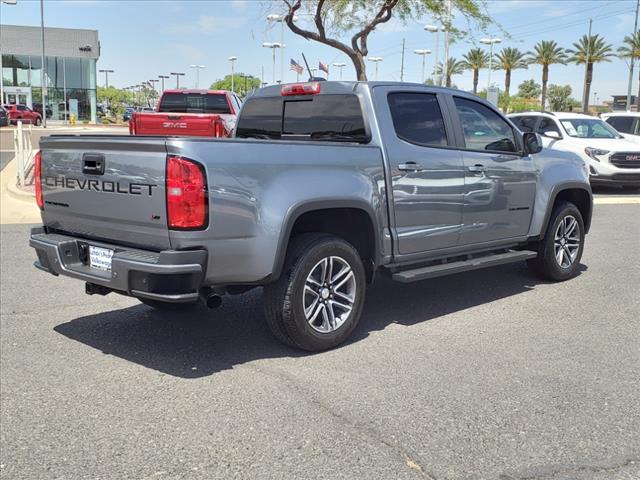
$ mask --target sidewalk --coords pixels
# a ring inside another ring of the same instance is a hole
[[[13,158],[0,173],[0,224],[22,224],[41,223],[40,211],[36,203],[33,192],[20,190],[16,185],[16,162]]]

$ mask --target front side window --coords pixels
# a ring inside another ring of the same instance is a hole
[[[456,108],[462,125],[466,148],[471,150],[482,151],[513,152],[517,151],[513,129],[503,118],[491,109],[484,105],[474,101],[459,97],[454,97]]]
[[[427,146],[447,146],[448,142],[443,117],[435,94],[402,92],[388,94],[388,102],[396,134],[399,138],[411,143]]]
[[[614,117],[610,117],[607,121],[610,125],[614,127],[618,132],[625,133],[634,134],[635,132],[633,125],[635,120],[633,117],[621,116],[616,116]]]
[[[555,132],[561,135],[558,127],[556,123],[553,119],[547,118],[546,117],[542,119],[538,128],[538,133],[544,135],[550,132]]]
[[[577,138],[600,138],[609,139],[622,138],[616,130],[605,122],[599,119],[585,118],[576,118],[574,119],[562,119],[561,123],[567,134],[572,137]]]

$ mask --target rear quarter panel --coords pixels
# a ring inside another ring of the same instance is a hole
[[[172,247],[177,249],[208,247],[209,253],[207,280],[210,284],[256,283],[271,275],[277,267],[278,256],[289,229],[298,214],[309,208],[322,208],[350,206],[366,210],[374,222],[374,228],[379,232],[387,228],[387,217],[382,154],[378,147],[330,143],[245,140],[241,139],[217,140],[180,139],[174,138],[167,141],[167,152],[185,156],[206,166],[209,195],[209,227],[199,232],[184,232],[174,231],[170,233]]]

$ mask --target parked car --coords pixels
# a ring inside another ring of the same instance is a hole
[[[522,132],[538,132],[542,137],[544,147],[577,154],[589,165],[591,184],[610,185],[617,185],[633,190],[640,188],[640,145],[627,140],[607,123],[597,118],[581,114],[567,113],[534,112],[514,114],[509,117]]]
[[[24,123],[31,123],[37,126],[41,125],[42,121],[42,118],[40,114],[23,105],[9,104],[11,105],[5,105],[10,123],[15,124],[20,120]]]
[[[133,114],[136,110],[135,107],[126,107],[123,114],[123,121],[127,121],[128,122],[131,118]]]
[[[7,126],[9,125],[8,113],[6,109],[2,106],[0,106],[0,127]]]
[[[42,116],[42,103],[33,102],[33,110],[38,113]],[[46,110],[46,118],[49,119],[52,117],[53,113],[52,107],[49,105],[47,105]]]
[[[601,119],[605,121],[613,127],[627,139],[636,143],[640,143],[640,112],[614,112],[612,113],[605,113],[601,115]]]
[[[524,260],[536,274],[560,282],[576,275],[591,220],[592,198],[585,163],[575,155],[541,151],[541,136],[532,132],[522,134],[491,104],[466,92],[417,84],[370,82],[316,82],[265,87],[248,98],[240,114],[234,139],[206,140],[185,137],[59,136],[43,137],[35,163],[36,199],[42,211],[43,226],[32,230],[30,244],[37,251],[37,269],[83,280],[88,294],[118,293],[132,296],[155,308],[173,310],[194,305],[199,299],[209,307],[219,306],[223,294],[237,294],[263,285],[266,320],[274,335],[286,344],[312,351],[331,348],[346,340],[359,322],[367,285],[380,273],[404,283]]]
[[[140,112],[133,114],[129,122],[130,133],[134,135],[167,135],[221,137],[228,137],[233,130],[237,115],[240,109],[241,101],[235,93],[221,90],[166,90],[159,101],[157,111],[152,113]]]

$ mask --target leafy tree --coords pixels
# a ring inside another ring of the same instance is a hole
[[[224,78],[213,83],[210,88],[214,90],[235,90],[235,92],[242,96],[245,96],[254,89],[259,88],[261,84],[260,79],[251,75],[247,75],[242,73],[238,73],[233,75],[233,89],[232,88],[232,76],[227,74]]]
[[[556,85],[550,84],[548,90],[548,96],[549,108],[553,111],[570,111],[575,107],[580,105],[580,103],[571,98],[572,90],[569,85]]]
[[[516,48],[508,47],[501,50],[496,56],[497,63],[495,68],[505,70],[505,92],[508,96],[510,92],[511,78],[512,70],[519,69],[526,69],[528,66],[528,62],[526,58],[526,54],[518,49]]]
[[[436,69],[436,75],[445,75],[446,79],[446,86],[451,88],[452,84],[452,77],[455,75],[459,75],[463,73],[466,69],[466,65],[464,61],[458,60],[454,57],[450,57],[446,63],[446,66],[443,67],[443,62],[439,63]]]
[[[636,31],[633,35],[629,36],[625,36],[623,41],[624,45],[618,48],[618,53],[621,58],[638,60],[640,57],[640,31]],[[639,80],[639,89],[637,97],[637,106],[639,112],[640,110],[640,77]]]
[[[474,48],[463,56],[464,60],[463,62],[464,68],[473,71],[473,94],[477,93],[477,89],[479,76],[479,70],[488,66],[490,57],[485,51],[479,48]]]
[[[573,44],[573,48],[567,51],[571,56],[569,60],[577,65],[586,64],[586,83],[583,95],[583,110],[586,114],[588,110],[590,90],[592,81],[594,64],[604,62],[610,62],[611,57],[615,56],[611,44],[606,43],[605,39],[597,34],[589,37],[585,35],[579,39],[579,41]]]
[[[541,94],[541,86],[536,82],[532,79],[522,82],[518,87],[518,92],[517,96],[520,97],[529,99],[532,98],[539,98]]]
[[[448,14],[448,5],[468,20],[474,22],[482,29],[490,23],[490,18],[486,15],[483,0],[451,0],[447,2],[440,0],[280,0],[285,8],[285,23],[292,32],[308,40],[312,40],[332,47],[346,54],[354,65],[358,80],[367,80],[365,57],[369,54],[368,41],[370,34],[378,27],[394,18],[401,22],[414,21],[428,15],[452,29]],[[307,22],[313,26],[302,28],[299,18],[311,16],[313,21]],[[350,40],[340,40],[344,36],[350,36]],[[454,31],[459,36],[462,32]]]
[[[566,64],[567,60],[567,55],[564,48],[558,46],[557,42],[553,41],[546,41],[542,40],[536,44],[533,52],[529,52],[529,62],[538,64],[542,66],[541,110],[545,110],[548,78],[549,74],[549,66],[553,64]]]

